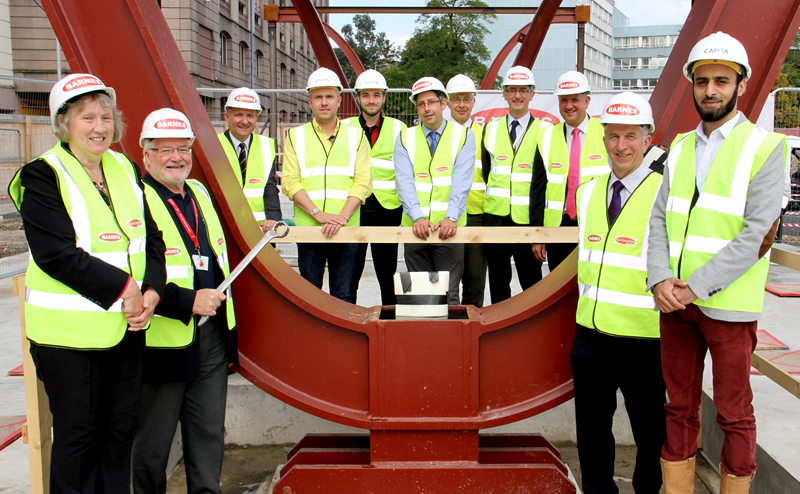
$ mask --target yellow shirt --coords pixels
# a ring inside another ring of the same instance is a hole
[[[363,205],[365,200],[372,192],[371,161],[366,138],[362,140],[358,150],[355,168],[354,182],[348,197],[357,197]],[[300,170],[295,149],[286,138],[284,143],[283,158],[282,189],[289,199],[293,200],[294,194],[303,189],[300,179]],[[328,136],[319,125],[315,117],[312,121],[313,127],[324,147],[326,152],[330,151],[332,144]],[[336,132],[341,122],[337,117]]]

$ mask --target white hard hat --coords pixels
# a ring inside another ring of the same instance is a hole
[[[553,93],[557,96],[579,94],[586,93],[591,94],[589,83],[587,79],[583,73],[576,71],[568,71],[561,75],[558,79],[555,92]]]
[[[372,69],[368,69],[361,73],[357,78],[355,84],[355,91],[357,92],[364,89],[378,89],[386,91],[388,87],[384,76],[377,71]]]
[[[447,96],[447,92],[441,81],[433,77],[422,77],[413,84],[412,88],[412,92],[409,98],[411,102],[416,103],[416,96],[421,93],[429,91],[439,91],[443,93]]]
[[[225,112],[230,108],[236,108],[254,110],[259,114],[262,110],[259,95],[253,90],[245,87],[241,87],[233,90],[230,94],[225,105]]]
[[[170,138],[188,138],[190,146],[194,142],[195,137],[188,119],[183,113],[173,109],[167,108],[162,108],[149,114],[144,121],[139,141],[140,147],[144,148],[144,143],[146,139]]]
[[[465,93],[471,93],[476,94],[476,90],[474,82],[467,76],[462,74],[458,74],[449,80],[446,87],[446,91],[448,94]]]
[[[100,91],[104,92],[116,102],[115,89],[106,86],[100,79],[95,76],[90,74],[79,73],[69,75],[63,78],[54,85],[49,96],[49,106],[53,128],[55,129],[57,115],[64,105],[69,101],[81,95],[93,92]]]
[[[309,77],[306,90],[325,87],[335,87],[341,92],[343,88],[337,74],[331,70],[323,67],[313,72]]]
[[[532,73],[529,68],[522,66],[514,66],[507,71],[504,77],[501,85],[502,87],[509,86],[531,86],[535,89],[536,84]]]
[[[602,113],[599,122],[603,124],[642,125],[647,125],[651,133],[655,130],[654,121],[651,106],[642,96],[631,92],[625,92],[616,95],[610,98]]]
[[[745,80],[749,79],[751,75],[751,69],[749,65],[748,55],[743,45],[738,40],[727,34],[722,32],[718,32],[712,34],[698,42],[691,51],[687,62],[684,66],[683,71],[686,78],[693,83],[692,73],[695,67],[699,65],[695,62],[704,61],[707,63],[716,63],[730,66],[739,73],[741,73],[740,66],[744,67],[744,74],[742,74]]]

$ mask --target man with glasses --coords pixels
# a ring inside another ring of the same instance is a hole
[[[403,206],[402,226],[411,226],[416,237],[424,241],[434,232],[438,230],[439,239],[444,240],[455,236],[458,226],[466,226],[467,196],[472,185],[475,162],[475,137],[468,128],[454,122],[448,122],[443,119],[443,112],[447,105],[447,93],[442,83],[434,77],[423,77],[413,84],[410,99],[416,106],[421,125],[407,129],[399,134],[394,146],[394,160],[399,198]],[[405,243],[405,258],[408,271],[449,271],[448,305],[459,305],[459,288],[464,266],[464,245],[452,243],[425,243]]]
[[[166,248],[167,284],[163,297],[147,332],[140,416],[132,453],[132,490],[138,494],[165,492],[168,455],[178,423],[181,427],[188,492],[218,492],[224,449],[224,425],[229,364],[239,365],[233,306],[229,289],[225,294],[215,289],[229,274],[227,250],[223,230],[208,191],[197,181],[188,179],[192,166],[191,146],[195,137],[186,115],[172,109],[161,109],[150,114],[144,122],[139,144],[144,148],[145,192],[152,216],[162,231]],[[196,327],[198,316],[211,316],[203,326]]]
[[[277,185],[276,170],[277,161],[275,139],[258,135],[257,121],[262,109],[259,95],[251,89],[243,87],[232,90],[226,102],[224,118],[229,128],[218,136],[228,159],[241,185],[245,196],[256,220],[266,234],[276,222],[282,218]]]
[[[470,304],[480,308],[484,305],[487,265],[486,256],[482,243],[469,243],[464,245],[464,272],[462,278],[462,289],[461,304],[466,305]],[[470,128],[475,136],[476,147],[481,142],[482,126],[478,123],[470,120],[475,103],[477,94],[474,82],[467,75],[459,74],[450,79],[447,83],[446,90],[449,96],[449,106],[452,118],[455,122]],[[481,160],[476,158],[472,186],[467,198],[467,226],[483,226],[484,191],[486,187],[483,177]]]
[[[487,124],[483,134],[482,147],[482,169],[486,187],[483,226],[525,226],[529,224],[530,215],[529,208],[532,171],[540,130],[544,127],[541,121],[532,117],[529,111],[529,106],[534,95],[535,83],[531,70],[522,66],[515,66],[508,70],[502,82],[503,96],[509,107],[508,115]],[[535,258],[529,244],[485,244],[485,248],[488,264],[490,295],[492,304],[511,298],[511,255],[514,259],[521,287],[524,291],[542,279],[541,262]]]

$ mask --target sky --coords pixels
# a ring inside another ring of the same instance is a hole
[[[656,2],[637,0],[617,0],[616,5],[619,10],[629,17],[631,26],[682,24],[688,15],[691,4],[690,0],[661,0]],[[416,26],[415,21],[416,15],[386,15],[372,16],[376,20],[378,32],[385,32],[390,41],[401,47],[412,34]],[[329,0],[330,6],[424,6],[427,2],[423,0]],[[330,16],[330,24],[339,32],[344,25],[352,22],[352,15],[344,15],[338,14]],[[527,4],[526,0],[519,0],[517,4],[521,6]],[[496,5],[492,0],[484,0],[489,6]]]

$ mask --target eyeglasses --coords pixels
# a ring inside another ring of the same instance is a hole
[[[532,90],[528,88],[524,88],[520,89],[516,88],[504,88],[504,92],[511,94],[519,93],[520,95],[525,96],[533,92],[532,91]]]
[[[440,102],[444,99],[431,99],[433,100],[423,101],[419,101],[416,103],[416,107],[420,109],[422,109],[428,107],[432,107],[438,103],[442,103]]]
[[[165,157],[171,156],[176,150],[181,155],[186,156],[191,154],[192,150],[190,147],[170,147],[167,146],[159,148],[148,148],[148,150],[158,153],[160,156]]]
[[[452,97],[450,98],[450,102],[451,106],[454,105],[461,104],[462,102],[465,104],[469,104],[473,102],[474,98],[469,96],[461,98],[459,97]]]

